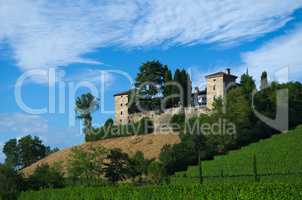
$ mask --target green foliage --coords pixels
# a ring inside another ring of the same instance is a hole
[[[246,73],[241,76],[240,84],[244,94],[245,95],[247,99],[251,99],[252,98],[252,94],[255,89],[256,89],[256,85],[254,80],[253,80],[252,76],[251,76]]]
[[[149,160],[144,158],[144,154],[140,151],[137,151],[134,156],[129,159],[129,176],[135,183],[142,184],[144,181],[144,176],[147,175],[148,171],[147,171],[149,164],[154,160]]]
[[[214,157],[214,160],[204,161],[202,165],[204,176],[220,176],[222,170],[225,176],[246,175],[250,175],[253,177],[255,169],[255,161],[252,156],[257,155],[257,173],[260,174],[294,173],[301,172],[302,166],[302,148],[301,144],[302,138],[302,127],[298,127],[297,129],[287,132],[289,133],[274,136],[270,139],[263,140],[257,143],[252,144],[239,150],[229,152],[227,155]],[[176,173],[176,176],[180,176],[185,173],[189,180],[193,177],[198,176],[198,166],[192,166],[185,172],[180,172]],[[274,179],[269,179],[269,182],[283,180],[281,176],[281,178],[274,177]],[[301,175],[297,175],[298,177],[302,181]],[[248,180],[248,177],[243,178]]]
[[[176,69],[174,76],[174,82],[178,84],[179,84],[180,88],[176,87],[173,87],[173,95],[176,95],[175,99],[174,97],[173,100],[173,106],[178,106],[179,103],[185,107],[189,106],[191,102],[191,95],[192,85],[189,74],[184,69],[180,70],[181,69]],[[182,94],[181,92],[180,90],[182,90]]]
[[[164,167],[163,164],[157,161],[152,161],[149,165],[147,171],[148,169],[148,175],[150,182],[156,184],[160,184],[164,179],[166,175],[166,172]]]
[[[28,185],[30,189],[36,190],[48,188],[60,188],[64,187],[64,175],[62,172],[62,168],[59,164],[51,167],[47,164],[44,164],[37,167],[34,172],[28,179]]]
[[[244,183],[238,184],[224,184],[220,183],[216,184],[201,185],[197,184],[185,185],[172,185],[150,186],[137,187],[131,186],[120,186],[94,187],[84,188],[80,187],[52,190],[45,190],[37,192],[28,192],[22,193],[20,200],[63,200],[86,199],[96,200],[99,199],[114,199],[118,200],[129,199],[139,200],[143,199],[154,200],[160,199],[171,200],[196,199],[205,200],[213,199],[226,200],[248,200],[252,199],[271,200],[280,200],[289,199],[294,200],[302,198],[302,184],[286,184],[276,183],[272,184],[264,183],[252,183],[248,184]]]
[[[8,166],[0,164],[0,199],[3,200],[13,200],[17,199],[18,195],[23,188],[23,180],[21,176],[12,168]]]
[[[164,66],[158,61],[149,61],[147,62],[142,64],[137,75],[136,80],[135,86],[141,89],[138,91],[140,95],[145,96],[145,95],[149,96],[153,96],[157,94],[159,92],[158,87],[159,87],[161,91],[163,89],[164,77]]]
[[[7,166],[8,165],[14,167],[18,165],[19,159],[19,152],[18,143],[17,139],[12,139],[8,141],[7,141],[4,146],[3,148],[3,152],[6,156],[5,162]]]
[[[89,181],[90,180],[100,179],[103,172],[104,158],[105,160],[107,151],[102,147],[97,147],[89,146],[88,149],[84,150],[77,147],[73,148],[72,151],[70,158],[68,162],[68,176],[74,180],[85,179]]]
[[[174,114],[171,119],[170,121],[170,125],[172,126],[174,131],[179,131],[183,130],[185,124],[186,118],[185,114],[181,113],[179,114]]]
[[[125,180],[128,176],[129,178],[130,171],[129,158],[127,154],[122,152],[120,149],[111,149],[109,153],[106,158],[107,161],[109,161],[103,165],[105,165],[104,170],[105,176],[110,182],[115,184],[116,183],[119,181]]]
[[[12,139],[5,143],[3,150],[3,152],[6,156],[6,161],[5,159],[6,164],[14,168],[24,168],[41,159],[45,157],[56,150],[56,149],[53,150],[49,147],[44,145],[41,140],[37,137],[33,137],[29,135],[23,137],[18,140],[16,139]]]
[[[98,99],[95,97],[90,93],[82,94],[82,95],[76,99],[75,105],[75,109],[77,116],[75,116],[79,119],[83,120],[84,127],[83,131],[85,135],[89,134],[91,132],[92,128],[92,118],[91,113],[98,109],[99,105]]]

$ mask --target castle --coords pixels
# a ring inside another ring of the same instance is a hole
[[[213,107],[213,103],[216,98],[220,97],[224,97],[228,88],[236,83],[237,76],[231,74],[230,68],[227,68],[225,72],[219,72],[211,74],[206,76],[206,88],[200,91],[199,88],[195,88],[194,92],[192,93],[191,100],[191,106],[183,108],[183,107],[170,108],[161,113],[154,111],[149,111],[129,114],[128,109],[128,101],[129,91],[118,93],[114,95],[115,107],[115,124],[126,124],[139,121],[142,117],[149,117],[153,121],[156,126],[167,125],[173,115],[183,111],[187,117],[191,117],[203,113],[207,113],[211,111]]]

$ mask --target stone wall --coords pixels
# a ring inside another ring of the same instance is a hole
[[[173,115],[182,113],[186,113],[185,114],[187,118],[191,118],[195,116],[199,116],[201,114],[205,114],[209,113],[209,109],[208,109],[204,106],[200,106],[202,107],[189,107],[183,108],[181,107],[168,109],[163,112],[153,111],[152,111],[130,114],[129,115],[130,122],[137,122],[144,117],[148,117],[149,118],[153,121],[155,129],[157,129],[154,131],[159,131],[160,128],[160,132],[168,131],[169,132],[172,130],[170,126],[170,121]]]

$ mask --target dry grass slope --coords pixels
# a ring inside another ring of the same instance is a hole
[[[85,150],[90,146],[102,146],[108,149],[119,148],[123,151],[127,153],[131,156],[138,151],[142,151],[144,153],[145,157],[149,159],[154,158],[158,158],[161,149],[164,145],[169,144],[175,144],[180,142],[178,135],[171,133],[170,134],[164,133],[155,133],[157,134],[152,134],[141,136],[120,137],[120,138],[107,139],[94,142],[89,142],[79,145],[79,147]],[[51,165],[57,162],[62,162],[64,171],[66,171],[67,163],[72,148],[68,148],[55,153],[54,153],[43,159],[22,170],[25,176],[31,175],[38,166],[43,164],[47,164]]]

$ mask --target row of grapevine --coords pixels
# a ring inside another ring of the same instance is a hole
[[[272,138],[255,143],[236,151],[232,151],[226,155],[222,156],[218,156],[212,161],[203,161],[202,166],[203,176],[220,176],[253,175],[253,155],[257,155],[257,172],[260,174],[280,174],[302,173],[302,127],[300,127],[285,134],[277,135]],[[198,166],[192,166],[185,172],[180,172],[176,173],[175,177],[194,177],[199,176]]]

